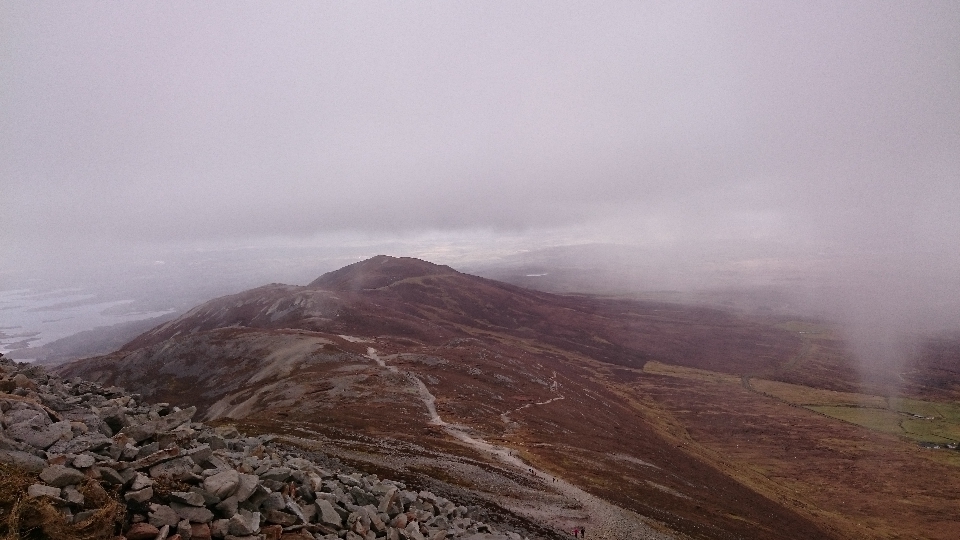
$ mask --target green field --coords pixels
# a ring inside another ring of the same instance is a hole
[[[894,408],[880,408],[849,406],[825,406],[809,405],[805,407],[834,418],[875,430],[905,437],[919,442],[946,443],[960,442],[960,420],[957,415],[960,410],[956,405],[912,400],[896,400],[898,406]],[[907,401],[911,401],[906,406],[902,403]],[[915,414],[924,416],[918,419]]]

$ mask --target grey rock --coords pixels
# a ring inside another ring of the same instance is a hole
[[[124,484],[124,480],[120,473],[109,467],[96,467],[93,469],[100,477],[101,481],[107,482],[108,484],[115,485],[120,485]]]
[[[169,497],[171,501],[175,501],[187,505],[197,507],[205,506],[205,499],[201,494],[194,492],[171,492]]]
[[[189,521],[192,523],[208,523],[213,520],[214,515],[211,511],[204,507],[199,507],[175,502],[171,502],[170,506],[177,514],[181,518]]]
[[[152,525],[158,528],[165,526],[175,526],[181,519],[177,514],[170,506],[158,504],[151,504],[148,522]]]
[[[41,408],[32,407],[25,403],[19,401],[18,405],[24,408],[14,409],[6,411],[2,419],[2,423],[4,427],[9,428],[15,425],[24,424],[29,424],[41,428],[45,427],[51,423],[48,415]]]
[[[272,480],[278,482],[285,482],[291,478],[291,469],[287,467],[275,467],[277,468],[272,468],[259,475],[262,480]]]
[[[191,540],[193,528],[189,520],[184,519],[180,521],[177,525],[175,530],[175,534],[179,534],[182,540]]]
[[[139,490],[152,486],[155,482],[144,474],[137,472],[133,478],[130,484],[129,489],[134,491]]]
[[[157,431],[155,423],[148,422],[148,423],[133,425],[123,428],[122,433],[126,434],[139,444],[141,442],[148,439],[156,434]]]
[[[92,456],[87,454],[82,454],[77,456],[73,459],[72,463],[74,467],[79,469],[83,469],[91,467],[96,463],[96,459]]]
[[[204,479],[203,484],[203,488],[210,493],[222,499],[230,496],[236,491],[240,483],[240,474],[235,470],[231,469],[215,474]]]
[[[425,540],[424,536],[420,532],[417,522],[411,520],[404,529],[404,534],[405,532],[407,538],[413,540]]]
[[[342,485],[343,484],[349,487],[362,487],[362,483],[358,479],[348,475],[341,474],[336,477]]]
[[[303,523],[307,523],[308,520],[304,514],[302,509],[297,502],[288,496],[285,496],[285,509],[294,515]]]
[[[215,508],[221,516],[229,519],[238,513],[238,501],[235,495],[227,498],[215,505]]]
[[[47,466],[47,462],[43,459],[32,454],[26,452],[15,450],[0,450],[0,463],[3,463],[25,469],[31,472],[38,472],[42,470]]]
[[[198,440],[203,443],[208,444],[212,450],[220,450],[226,448],[226,444],[225,440],[221,437],[212,433],[207,435],[201,436]]]
[[[164,477],[179,480],[183,480],[192,477],[194,464],[191,458],[187,457],[180,457],[150,467],[149,471],[151,478],[159,478]]]
[[[6,431],[6,435],[15,440],[21,441],[39,449],[46,449],[52,446],[56,442],[62,439],[72,439],[73,435],[69,421],[60,421],[45,427],[41,427],[31,423],[22,423],[11,426]]]
[[[135,460],[139,452],[139,448],[133,444],[128,443],[128,444],[122,447],[121,452],[119,459],[123,461],[131,461]]]
[[[369,525],[370,529],[378,533],[384,532],[386,528],[386,525],[377,513],[377,508],[371,505],[363,507],[369,520]]]
[[[29,486],[27,492],[28,496],[32,498],[43,497],[48,497],[56,500],[60,500],[61,491],[59,488],[40,484],[34,484]]]
[[[213,451],[208,444],[204,444],[190,449],[185,453],[192,458],[194,462],[202,466],[207,463],[208,459],[213,456]]]
[[[133,490],[127,491],[124,495],[125,501],[130,502],[143,503],[150,500],[153,496],[154,492],[152,486],[148,486],[139,490]]]
[[[260,483],[263,487],[271,491],[279,491],[283,489],[286,485],[285,483],[273,480],[266,479],[268,480],[261,480]]]
[[[286,507],[286,502],[282,494],[277,492],[273,492],[264,500],[261,506],[264,511],[275,510],[280,510]]]
[[[234,494],[240,502],[246,501],[253,494],[257,487],[260,479],[257,475],[245,474],[239,474],[239,482],[236,490]]]
[[[168,432],[191,420],[196,411],[196,407],[190,407],[149,421],[125,427],[119,432],[128,435],[138,443],[162,432]]]
[[[73,486],[68,486],[62,489],[61,498],[69,503],[69,504],[79,506],[83,505],[84,501],[84,496]]]
[[[241,510],[229,520],[229,526],[228,530],[230,534],[238,536],[245,536],[257,534],[259,532],[260,512],[249,512],[245,510]]]
[[[380,504],[376,497],[372,494],[363,490],[362,488],[356,487],[351,487],[349,492],[352,496],[358,506],[373,505]]]
[[[48,452],[60,454],[78,454],[89,451],[97,452],[111,445],[112,440],[101,433],[97,432],[76,436],[69,440],[60,440],[48,448]]]
[[[201,487],[194,486],[189,489],[190,493],[195,493],[201,496],[204,502],[203,503],[204,506],[210,506],[218,504],[222,500],[215,495],[210,493]]]
[[[145,445],[140,446],[137,454],[137,459],[143,458],[152,454],[159,451],[160,449],[159,443],[153,442]]]
[[[46,483],[57,488],[61,488],[70,485],[77,484],[83,481],[86,477],[83,473],[75,469],[59,465],[52,465],[42,470],[39,476]]]
[[[398,499],[398,488],[391,486],[389,488],[380,499],[378,506],[378,512],[389,512],[392,506],[398,506],[395,504]],[[396,513],[402,509],[393,512]]]

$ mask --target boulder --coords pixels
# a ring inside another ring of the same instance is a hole
[[[274,510],[280,510],[286,507],[286,502],[282,494],[277,492],[274,492],[269,494],[261,504],[261,508],[265,511]]]
[[[41,458],[29,453],[16,450],[0,450],[0,463],[4,463],[10,465],[21,468],[33,473],[39,472],[47,466],[47,462]]]
[[[97,452],[111,445],[112,440],[101,433],[95,432],[78,435],[69,440],[60,440],[48,448],[48,452],[60,454],[78,454],[89,451],[93,452]]]
[[[174,502],[170,502],[170,506],[181,519],[185,519],[192,523],[208,523],[212,521],[214,516],[211,511],[204,507],[200,507]]]
[[[235,496],[231,496],[218,503],[215,507],[221,516],[229,519],[238,513],[238,501]]]
[[[235,493],[233,494],[237,499],[240,502],[246,501],[256,490],[260,479],[257,475],[247,474],[239,474],[239,482]]]
[[[153,480],[146,476],[141,473],[137,472],[133,478],[129,486],[129,489],[134,491],[141,490],[154,484]]]
[[[194,492],[171,492],[169,497],[172,502],[177,502],[188,506],[201,507],[205,506],[205,499],[201,494]]]
[[[259,475],[262,480],[270,480],[283,483],[290,479],[291,475],[291,469],[287,467],[279,467],[275,468],[272,468]]]
[[[148,486],[139,490],[131,491],[127,491],[124,495],[125,501],[130,502],[143,503],[148,501],[153,498],[154,492],[152,487]]]
[[[60,500],[61,491],[59,488],[41,484],[34,484],[29,486],[27,491],[28,497],[34,498],[43,497],[48,497],[53,499]]]
[[[75,457],[72,462],[73,467],[80,469],[84,469],[92,467],[96,463],[96,459],[92,456],[87,454],[82,454]]]
[[[229,520],[229,534],[237,536],[247,536],[259,533],[260,512],[250,512],[245,510],[241,510]]]
[[[15,440],[22,441],[36,448],[45,450],[61,439],[67,440],[72,439],[73,435],[69,421],[60,421],[46,426],[38,425],[33,422],[27,422],[16,424],[7,428],[6,435]]]
[[[82,506],[84,502],[84,496],[73,486],[68,486],[62,489],[61,498],[69,504],[76,506]]]
[[[125,483],[123,478],[119,472],[109,467],[96,467],[93,469],[99,477],[101,481],[113,485],[120,485]]]
[[[176,480],[183,480],[193,476],[193,468],[195,464],[190,457],[181,457],[152,466],[149,470],[150,478],[168,478]]]
[[[38,386],[29,378],[23,374],[17,374],[11,379],[15,387],[23,389],[36,390]]]
[[[189,520],[184,519],[179,522],[175,530],[177,535],[179,535],[181,539],[186,540],[192,540],[192,529],[191,524]]]
[[[42,470],[39,476],[46,483],[57,488],[61,488],[70,485],[74,485],[83,481],[86,477],[83,473],[75,469],[61,465],[53,465]]]
[[[230,469],[210,476],[204,479],[203,484],[204,490],[222,499],[230,496],[236,491],[240,483],[240,474],[235,470]]]
[[[148,522],[156,527],[173,526],[177,524],[181,519],[177,514],[170,506],[158,504],[151,504]]]

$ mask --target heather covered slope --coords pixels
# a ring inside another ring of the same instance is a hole
[[[432,423],[414,381],[421,381],[444,420],[466,428],[466,432],[514,451],[541,468],[691,536],[701,538],[805,538],[828,535],[807,518],[734,479],[703,458],[678,448],[671,435],[649,418],[651,411],[622,399],[615,389],[615,365],[641,368],[647,359],[683,360],[693,352],[717,366],[732,358],[752,358],[758,342],[766,354],[787,358],[798,348],[791,334],[711,310],[547,294],[494,282],[414,259],[377,257],[325,275],[306,287],[272,285],[212,301],[137,338],[117,353],[68,366],[63,372],[138,388],[155,399],[184,400],[197,405],[206,419],[236,418],[250,428],[339,443],[343,456],[473,487],[489,496],[505,488],[500,481],[515,474]],[[455,464],[464,458],[495,472],[489,482]],[[530,513],[530,500],[502,504]],[[391,367],[385,370],[368,354],[372,348]],[[381,446],[366,441],[391,441],[388,460]],[[433,464],[422,463],[423,455],[435,455]],[[516,485],[507,492],[525,493]]]
[[[169,338],[217,328],[233,327],[307,330],[320,332],[408,338],[436,345],[454,338],[499,334],[546,343],[558,348],[583,354],[599,361],[640,368],[647,359],[739,373],[743,370],[762,371],[796,354],[803,342],[794,333],[714,309],[577,296],[556,295],[522,288],[457,272],[447,267],[415,259],[378,256],[321,276],[308,286],[271,285],[216,299],[144,334],[122,347],[125,352],[162,342]]]
[[[417,260],[377,257],[326,275],[306,287],[271,285],[212,301],[137,338],[117,353],[67,366],[66,372],[139,389],[157,400],[194,403],[207,420],[237,419],[247,430],[281,435],[390,474],[470,489],[486,502],[558,529],[591,520],[589,501],[542,482],[554,476],[692,538],[955,537],[950,508],[960,497],[941,479],[958,477],[958,462],[950,455],[918,448],[916,440],[949,440],[956,426],[951,417],[928,419],[944,406],[931,402],[888,400],[883,387],[864,385],[839,332],[828,325],[801,320],[759,319],[708,308],[529,291]],[[917,350],[923,355],[900,376],[911,395],[942,400],[954,387],[954,342],[942,339]],[[534,478],[525,478],[489,449],[507,450],[538,471]],[[926,502],[903,507],[895,518],[879,510],[906,498]]]

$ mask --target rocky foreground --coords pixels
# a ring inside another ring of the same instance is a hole
[[[253,540],[257,539],[436,540],[451,538],[475,540],[520,540],[516,532],[499,532],[479,521],[475,507],[467,507],[425,491],[409,491],[403,483],[354,472],[336,462],[273,444],[271,436],[243,437],[232,427],[211,427],[192,421],[196,409],[143,403],[140,395],[78,379],[64,380],[46,373],[42,367],[0,359],[0,536],[41,538],[125,538],[129,540]]]

